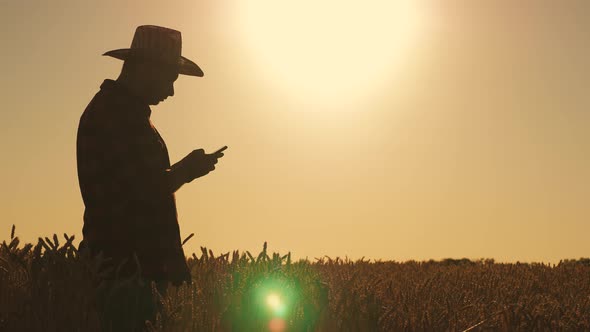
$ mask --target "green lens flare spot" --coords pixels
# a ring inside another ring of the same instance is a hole
[[[275,310],[281,306],[281,300],[278,294],[274,293],[270,293],[267,297],[266,299],[266,303],[273,309],[275,309]]]
[[[266,297],[266,303],[268,307],[275,316],[283,316],[286,312],[286,306],[283,300],[279,294],[275,292],[270,292]]]
[[[270,277],[259,280],[256,284],[256,289],[254,290],[255,302],[261,312],[269,320],[277,318],[283,320],[292,314],[293,307],[299,297],[293,288],[288,279]]]

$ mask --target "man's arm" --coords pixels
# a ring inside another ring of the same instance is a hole
[[[152,130],[140,121],[112,121],[103,137],[104,142],[102,154],[106,160],[105,164],[109,170],[111,180],[123,185],[123,189],[129,193],[131,197],[141,198],[153,195],[174,193],[184,184],[190,182],[194,179],[207,174],[214,169],[214,165],[223,153],[209,155],[205,153],[203,149],[194,150],[178,162],[166,168],[162,167],[163,155],[157,144],[153,144]]]
[[[115,201],[126,202],[132,200],[136,203],[150,201],[176,191],[186,182],[183,172],[175,165],[171,166],[165,161],[168,157],[157,140],[153,131],[146,120],[124,111],[113,112],[97,118],[96,133],[90,137],[96,147],[92,153],[96,158],[96,168],[100,170],[100,177],[94,177],[95,182],[105,186],[109,192],[104,193]]]
[[[169,185],[170,191],[173,193],[177,191],[182,185],[188,182],[187,177],[179,166],[180,163],[177,163],[173,165],[172,164],[171,168],[165,170],[167,181]]]
[[[184,158],[169,168],[165,170],[168,185],[171,192],[176,192],[184,183],[189,183],[194,179],[205,175],[215,169],[215,164],[217,163],[217,159],[223,156],[223,153],[213,154],[206,154],[202,148],[191,152]]]

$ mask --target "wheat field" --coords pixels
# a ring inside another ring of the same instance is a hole
[[[147,296],[155,309],[153,319],[143,322],[144,331],[489,331],[590,331],[590,259],[566,260],[554,265],[531,263],[502,264],[489,260],[471,261],[467,259],[419,262],[369,261],[323,257],[310,260],[291,261],[290,253],[283,255],[268,252],[266,242],[258,255],[237,251],[217,255],[205,248],[187,259],[192,273],[192,285],[160,287],[154,283],[147,283],[137,275],[130,278],[105,281],[100,278],[100,258],[92,259],[78,252],[70,235],[39,238],[38,243],[21,245],[13,226],[9,241],[4,241],[0,248],[0,331],[114,331],[118,329],[109,324],[108,315],[121,315],[126,318],[140,316],[141,308],[133,304],[141,296]]]

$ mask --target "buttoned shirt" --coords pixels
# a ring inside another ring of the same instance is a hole
[[[134,95],[117,81],[106,79],[81,116],[77,134],[77,161],[79,185],[85,206],[83,232],[84,241],[93,254],[103,251],[106,256],[112,257],[115,264],[135,253],[139,259],[143,276],[154,280],[189,281],[190,276],[181,244],[175,197],[171,184],[169,155],[165,142],[150,120],[151,110],[148,104]]]

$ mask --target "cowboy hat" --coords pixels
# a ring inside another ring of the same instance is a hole
[[[156,62],[161,62],[172,65],[178,66],[178,73],[181,74],[201,77],[205,74],[197,64],[181,55],[182,40],[180,31],[158,26],[150,25],[137,26],[130,48],[111,50],[102,55],[110,56],[122,60],[126,60],[131,58],[140,59],[144,59]]]

